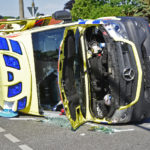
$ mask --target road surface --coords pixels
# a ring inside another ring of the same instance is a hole
[[[144,122],[140,124],[135,124],[118,126],[114,126],[98,125],[99,127],[111,129],[116,132],[109,134],[104,132],[100,130],[93,131],[89,130],[94,127],[93,126],[97,125],[89,123],[82,126],[76,131],[72,131],[69,125],[63,126],[57,123],[58,119],[53,123],[43,117],[39,117],[22,115],[16,118],[0,118],[0,150],[132,150],[150,150],[150,119],[148,119]]]

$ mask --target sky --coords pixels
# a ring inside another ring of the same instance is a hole
[[[70,0],[34,0],[35,6],[38,7],[38,11],[36,12],[43,13],[46,15],[50,15],[56,11],[58,10],[62,10],[64,8],[64,4]],[[18,17],[19,15],[19,0],[0,0],[0,15],[3,16],[11,16]],[[24,10],[25,18],[27,18],[31,17],[31,16],[27,8],[27,7],[31,7],[32,1],[33,0],[24,0]]]

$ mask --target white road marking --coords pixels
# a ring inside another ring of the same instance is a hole
[[[113,129],[114,132],[123,132],[134,131],[134,129]]]
[[[86,134],[85,133],[81,133],[80,136],[85,136]]]
[[[4,136],[9,140],[14,143],[20,142],[20,140],[11,134],[5,134]]]
[[[9,140],[14,143],[20,142],[20,140],[11,134],[9,132],[8,134],[4,134],[5,137]],[[17,146],[22,150],[34,150],[32,148],[25,144]],[[0,133],[3,132],[7,131],[1,127],[0,128]]]
[[[9,118],[9,120],[36,120],[38,119],[32,118]]]
[[[33,149],[26,145],[19,145],[19,148],[23,150],[33,150]]]
[[[0,128],[0,132],[5,132],[5,128],[4,130],[1,126]]]
[[[143,124],[142,127],[145,127],[150,128],[150,124]]]

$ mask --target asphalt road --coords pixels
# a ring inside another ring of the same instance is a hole
[[[109,126],[99,125],[99,127],[103,127],[107,128],[116,129],[114,133],[108,134],[101,131],[89,131],[94,124],[86,124],[82,126],[76,131],[71,131],[70,126],[62,127],[58,125],[55,121],[53,124],[43,118],[36,117],[32,116],[20,116],[17,118],[10,119],[6,118],[0,118],[0,150],[132,150],[150,150],[150,119],[140,124],[116,126]]]

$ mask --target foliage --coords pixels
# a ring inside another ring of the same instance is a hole
[[[74,21],[78,20],[79,19],[93,19],[101,17],[110,16],[137,16],[148,17],[150,22],[150,0],[69,0],[65,5],[64,9],[68,9],[71,10],[72,17]]]
[[[75,2],[75,0],[69,0],[65,5],[64,9],[68,9],[71,10],[73,6],[73,5]]]
[[[80,18],[85,19],[89,18],[91,16],[90,13],[91,15],[91,10],[94,10],[96,8],[95,3],[94,4],[92,0],[83,0],[85,1],[81,0],[75,0],[75,4],[74,4],[72,9],[71,12],[73,19],[74,20],[76,20]]]
[[[3,19],[15,19],[15,17],[11,16],[3,16]]]
[[[112,1],[103,0],[99,1],[101,0],[75,0],[75,2],[71,11],[71,12],[73,19],[73,20],[77,20],[81,18],[84,19],[92,19],[107,16],[125,16],[125,15],[124,11],[123,13],[124,7],[123,3],[121,6],[121,2],[123,1],[117,0],[110,0]]]
[[[106,4],[102,6],[99,7],[101,8],[97,8],[91,11],[91,19],[99,18],[100,17],[115,16],[125,16],[124,11],[123,13],[124,6],[118,6],[120,7],[116,6],[113,6],[113,8],[110,4]]]
[[[136,5],[131,9],[128,11],[129,15],[137,16],[146,17],[149,19],[150,22],[150,4],[149,3],[150,1],[139,1],[141,0],[137,1],[137,5]]]

